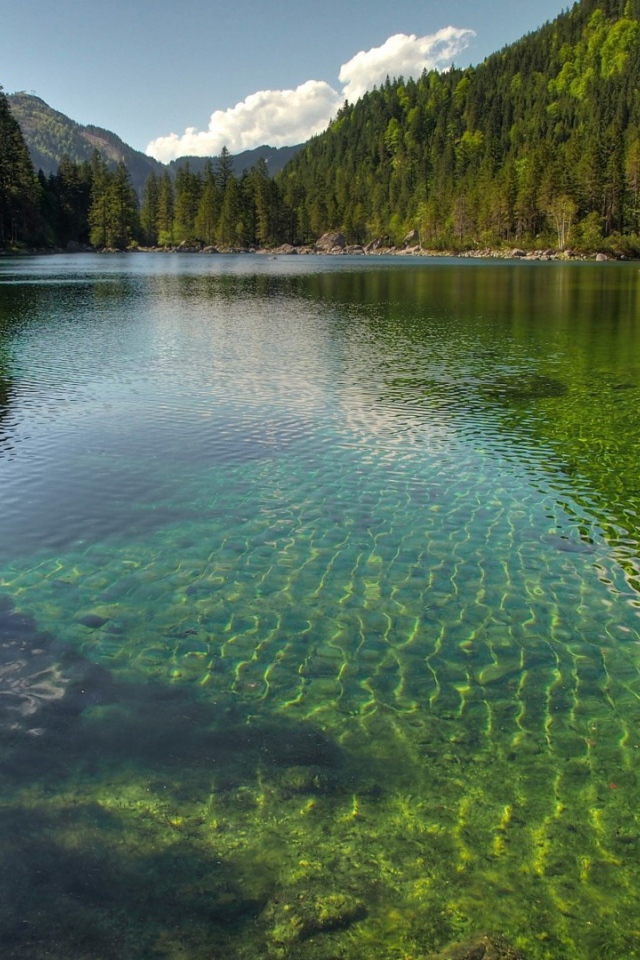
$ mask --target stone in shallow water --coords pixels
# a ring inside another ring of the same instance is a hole
[[[595,546],[592,544],[583,540],[577,540],[562,535],[548,534],[541,537],[542,542],[550,545],[563,552],[572,553],[580,553],[589,554],[595,552]]]
[[[267,940],[270,946],[285,949],[320,934],[340,931],[346,929],[366,916],[366,907],[362,901],[350,893],[330,890],[313,890],[306,883],[279,891],[277,895],[264,911],[263,918],[267,926]]]
[[[454,945],[431,957],[430,960],[526,960],[526,957],[504,938],[499,935],[484,934],[465,943]]]
[[[88,614],[77,618],[78,622],[89,629],[98,629],[108,623],[109,619],[93,613]]]
[[[498,378],[483,391],[490,399],[500,401],[525,401],[555,398],[564,396],[569,392],[566,384],[557,379],[541,375],[526,375],[506,376]]]
[[[19,728],[25,718],[29,718],[45,704],[53,700],[59,700],[64,696],[67,679],[63,674],[51,651],[52,639],[50,635],[38,630],[34,620],[30,617],[12,609],[8,600],[0,596],[0,728]]]

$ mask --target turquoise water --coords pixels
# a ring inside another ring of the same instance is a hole
[[[638,775],[640,696],[638,397],[640,378],[640,277],[636,265],[467,263],[392,259],[219,257],[139,255],[11,259],[0,263],[0,839],[0,936],[11,958],[397,958],[419,960],[487,930],[504,935],[528,958],[640,957]]]

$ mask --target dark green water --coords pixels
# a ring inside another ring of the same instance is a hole
[[[640,958],[640,430],[640,274],[636,265],[467,263],[428,261],[133,255],[36,258],[0,261],[0,933],[3,957],[15,960],[272,960],[424,960],[450,943],[489,930],[503,934],[531,960]]]

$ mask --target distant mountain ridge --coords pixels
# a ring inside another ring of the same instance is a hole
[[[41,168],[46,176],[57,172],[61,160],[65,155],[74,162],[90,160],[96,148],[110,166],[114,166],[122,160],[127,165],[135,190],[141,191],[150,172],[162,173],[164,169],[162,164],[129,146],[115,134],[96,126],[78,124],[36,96],[20,92],[8,95],[8,99],[11,110],[20,127],[36,171]]]
[[[39,97],[22,91],[7,95],[11,111],[19,125],[36,171],[41,168],[46,176],[57,172],[61,159],[65,156],[75,162],[90,160],[95,149],[112,168],[122,160],[129,171],[133,185],[140,196],[150,172],[161,176],[167,169],[172,175],[188,162],[191,171],[197,173],[203,170],[208,157],[182,157],[166,165],[129,146],[115,133],[93,125],[82,125],[50,106]],[[234,173],[238,175],[254,166],[259,159],[264,158],[271,176],[280,171],[298,150],[299,146],[275,148],[265,145],[233,156]]]
[[[259,159],[264,159],[271,176],[279,172],[286,164],[305,144],[292,146],[274,147],[266,145],[251,149],[232,156],[234,175],[239,176],[246,170],[253,168]],[[173,173],[188,162],[191,173],[202,173],[210,157],[184,156],[170,162],[167,167]]]

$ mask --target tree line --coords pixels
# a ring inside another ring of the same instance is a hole
[[[414,231],[423,245],[443,249],[514,244],[595,249],[610,246],[640,253],[640,0],[581,0],[568,12],[473,68],[426,72],[416,80],[390,79],[354,104],[346,103],[325,132],[309,141],[274,179],[263,160],[237,178],[226,148],[200,172],[191,171],[187,162],[172,175],[150,173],[139,203],[124,163],[111,170],[98,154],[82,164],[63,159],[57,174],[34,173],[18,127],[0,90],[0,244],[24,242],[63,246],[72,241],[100,247],[165,246],[192,240],[227,248],[311,243],[327,230],[341,230],[353,244],[385,236],[394,245]]]
[[[284,241],[291,232],[277,183],[270,177],[264,159],[238,177],[234,174],[232,158],[226,147],[216,159],[208,161],[201,173],[192,172],[186,162],[174,175],[150,173],[139,200],[124,161],[111,168],[96,150],[91,160],[73,161],[64,156],[56,173],[48,176],[34,170],[19,125],[11,114],[7,98],[0,88],[0,246],[26,246],[50,248],[87,245],[97,248],[130,249],[139,246],[173,246],[185,241],[226,247],[272,246]]]

